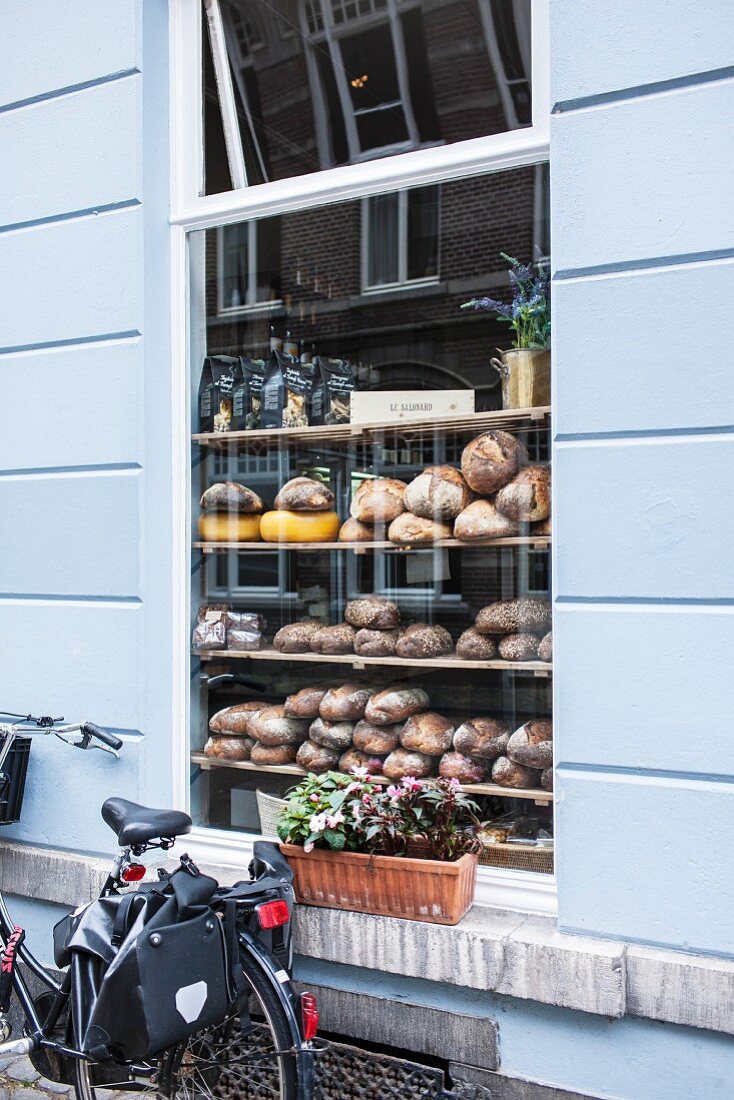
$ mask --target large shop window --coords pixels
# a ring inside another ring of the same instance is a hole
[[[205,0],[207,31],[202,35],[205,139],[205,190],[208,195],[232,189],[233,182],[262,183],[374,158],[513,130],[531,125],[531,0]]]
[[[451,762],[479,802],[487,843],[482,863],[551,872],[553,821],[549,774],[521,768],[499,774],[479,742],[490,718],[499,737],[551,715],[551,664],[538,655],[538,639],[549,630],[550,526],[520,525],[510,534],[463,542],[455,535],[452,475],[472,439],[497,427],[508,433],[510,453],[546,462],[549,443],[547,410],[503,412],[498,376],[489,363],[497,347],[509,347],[509,331],[494,315],[459,308],[471,297],[510,298],[504,251],[524,262],[547,255],[547,168],[530,166],[194,231],[189,235],[191,403],[191,810],[197,825],[233,834],[271,835],[272,810],[309,765],[346,769],[361,761],[377,772],[401,742],[397,720],[370,749],[355,715],[336,731],[310,730],[311,719],[282,714],[283,701],[308,685],[400,684],[424,687],[436,712],[477,739],[477,752]],[[278,43],[281,62],[272,89],[289,87],[293,110],[302,91],[288,74],[286,59],[309,34],[337,80],[336,51],[378,86],[380,111],[392,136],[408,127],[411,99],[394,78],[404,61],[395,43],[407,18],[421,18],[421,33],[401,38],[421,44],[425,65],[408,64],[409,82],[437,72],[436,23],[471,9],[471,5],[385,5],[379,0],[314,0],[305,7],[278,5],[289,16],[276,23],[257,2],[230,13],[243,66]],[[401,487],[435,466],[424,490],[453,500],[440,520],[403,511],[394,523],[369,522],[359,505],[365,483],[386,477],[401,509]],[[357,600],[368,617],[371,597],[390,599],[399,612],[400,628],[358,630],[344,621],[347,603]],[[509,646],[497,652],[498,634],[473,636],[474,651],[456,645],[482,610],[507,600]],[[362,24],[377,38],[392,35],[391,58],[382,69],[356,64]],[[518,4],[507,4],[505,59],[508,83],[519,81]],[[415,766],[436,775],[448,746],[435,742],[428,724]],[[370,132],[369,116],[353,94],[338,99],[363,138]],[[536,618],[527,632],[516,637],[515,601],[531,598]],[[415,644],[401,646],[400,630],[421,623]],[[262,88],[260,102],[272,120],[276,101]],[[402,404],[419,419],[401,422]],[[519,82],[513,94],[519,106],[525,102]],[[496,27],[500,4],[487,7]],[[436,118],[447,114],[436,97]]]

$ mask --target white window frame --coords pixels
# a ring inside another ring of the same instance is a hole
[[[412,288],[437,284],[440,280],[440,191],[439,200],[437,242],[439,249],[436,275],[412,279],[408,278],[408,195],[412,188],[398,191],[398,278],[392,283],[370,284],[369,279],[370,237],[370,197],[363,198],[361,205],[361,285],[363,294],[373,294],[408,287]]]
[[[549,0],[532,0],[532,126],[512,131],[366,161],[210,196],[202,196],[203,140],[200,0],[177,0],[169,5],[170,28],[171,206],[170,222],[172,318],[172,420],[173,462],[171,506],[174,537],[171,580],[173,610],[170,639],[173,657],[172,710],[172,803],[185,810],[189,803],[189,699],[190,547],[191,517],[189,461],[191,412],[187,362],[191,339],[188,304],[189,233],[245,220],[285,214],[381,193],[538,164],[549,160],[550,87],[549,82]],[[476,899],[479,903],[532,913],[556,914],[557,909],[555,877],[480,866]],[[245,867],[251,856],[253,837],[197,827],[186,842],[197,858],[211,863]]]

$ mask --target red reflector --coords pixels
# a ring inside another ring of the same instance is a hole
[[[277,899],[272,901],[260,904],[256,908],[257,917],[261,928],[266,930],[282,926],[288,923],[290,916],[289,908],[287,902],[281,899]]]
[[[126,882],[132,883],[141,881],[144,877],[146,873],[146,866],[139,864],[130,864],[121,872],[121,879]]]
[[[310,992],[305,992],[301,994],[301,1008],[303,1036],[304,1040],[309,1041],[315,1038],[318,1030],[319,1015],[316,998],[314,994]]]

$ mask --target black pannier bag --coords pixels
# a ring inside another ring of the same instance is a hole
[[[53,932],[57,966],[72,965],[74,1001],[72,1008],[76,1047],[96,1060],[143,1061],[206,1027],[221,1023],[233,1009],[242,986],[233,909],[225,906],[226,918],[222,919],[208,904],[219,884],[201,873],[195,876],[180,870],[129,895],[102,898],[62,920]]]

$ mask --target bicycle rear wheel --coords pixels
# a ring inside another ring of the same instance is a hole
[[[195,1034],[184,1042],[162,1054],[155,1064],[156,1080],[135,1093],[135,1097],[159,1097],[163,1100],[298,1100],[298,1076],[295,1056],[286,1053],[292,1045],[291,1031],[281,1004],[259,965],[243,953],[241,959],[246,979],[251,989],[250,1008],[253,1027],[249,1033],[241,1033],[238,1019],[233,1016],[217,1026]],[[80,1060],[76,1066],[75,1092],[78,1100],[115,1100],[120,1091],[129,1091],[133,1086],[121,1082],[110,1090],[110,1086],[94,1085],[94,1066]]]

